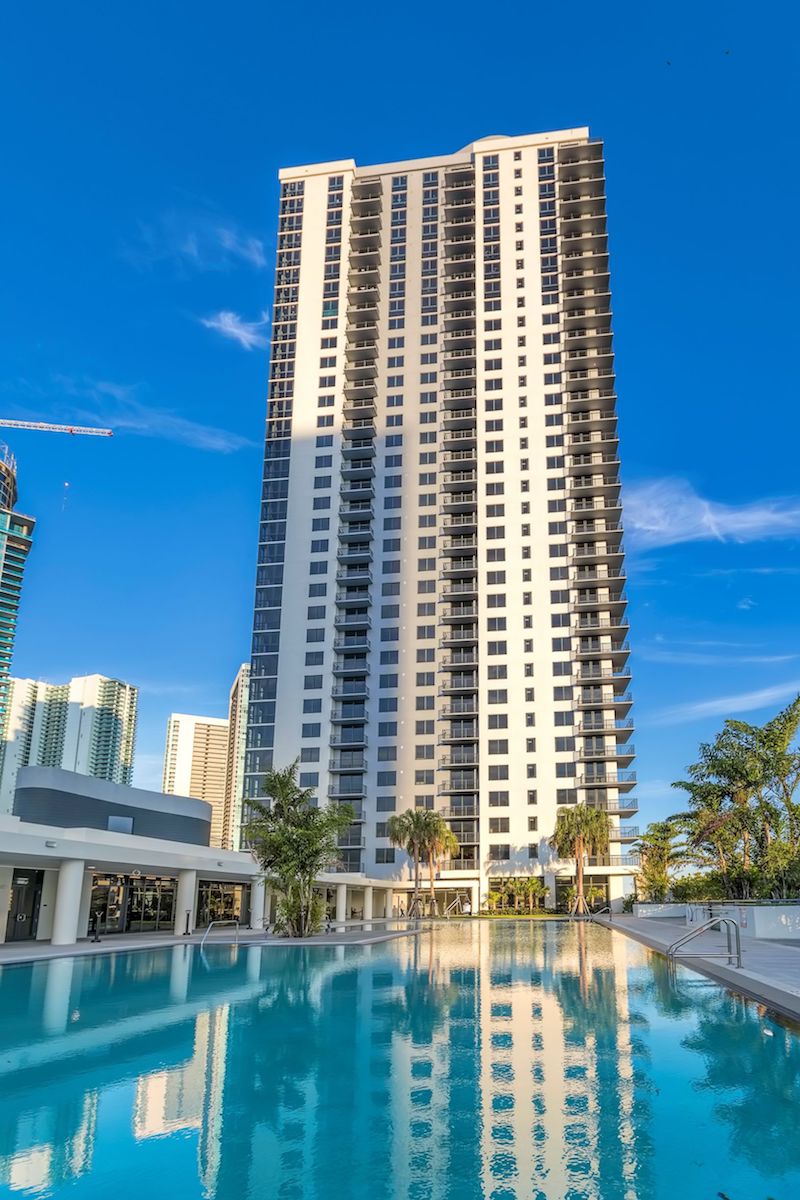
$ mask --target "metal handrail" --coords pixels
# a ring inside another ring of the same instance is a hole
[[[238,919],[227,919],[223,920],[217,920],[211,921],[205,931],[201,940],[200,946],[201,952],[204,946],[211,929],[216,925],[235,925],[236,929],[236,944],[238,945],[240,923]]]
[[[683,946],[701,934],[715,927],[725,927],[727,946],[727,952],[712,952],[682,954],[682,958],[709,958],[716,957],[727,958],[729,964],[733,958],[737,967],[741,970],[742,962],[741,939],[739,923],[733,918],[721,916],[711,918],[688,932],[668,947],[667,955],[670,960],[674,961]],[[735,935],[735,952],[731,938],[731,928]]]
[[[590,912],[589,919],[593,920],[601,915],[605,913],[609,913],[609,920],[611,920],[613,916],[612,910],[609,906],[605,906],[598,910],[591,913]]]
[[[463,898],[459,894],[446,908],[443,914],[445,918],[449,918],[451,914],[455,911],[462,915],[463,911]]]

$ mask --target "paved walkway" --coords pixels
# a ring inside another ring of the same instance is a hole
[[[0,965],[46,961],[58,958],[159,948],[187,944],[200,944],[204,931],[197,931],[187,937],[156,933],[139,935],[133,934],[103,935],[98,943],[84,939],[73,945],[53,946],[47,941],[0,944]],[[305,939],[278,937],[256,930],[240,930],[238,941],[243,945],[284,946],[293,944],[334,946],[347,945],[373,945],[401,937],[415,936],[419,932],[417,928],[386,929],[380,923],[372,929],[346,929],[342,931],[316,935]],[[236,942],[236,934],[230,930],[212,931],[205,944],[229,945]]]
[[[726,959],[701,957],[686,959],[679,955],[678,961],[762,1003],[795,1020],[800,1020],[800,957],[796,943],[785,943],[752,938],[742,938],[742,969],[728,963]],[[610,921],[604,917],[595,919],[608,928],[620,930],[643,944],[662,952],[689,930],[686,924],[662,919],[616,916]],[[701,934],[685,948],[689,952],[700,955],[705,951],[720,951],[726,948],[725,934],[717,930]]]

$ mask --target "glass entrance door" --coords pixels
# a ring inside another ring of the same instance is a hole
[[[31,940],[36,938],[44,874],[41,870],[26,870],[16,869],[13,876],[7,924],[6,941]]]

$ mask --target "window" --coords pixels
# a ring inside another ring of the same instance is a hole
[[[490,845],[488,849],[488,857],[490,862],[501,862],[510,860],[510,846],[499,844],[497,845]]]
[[[538,845],[534,844],[529,844],[528,849],[529,860],[538,860],[539,854],[539,850]]]
[[[510,794],[507,790],[489,791],[489,807],[501,807],[508,806],[510,802]]]
[[[509,833],[510,822],[508,817],[489,817],[489,833]]]
[[[302,738],[310,738],[319,737],[321,733],[321,723],[304,723],[302,726]]]
[[[376,812],[394,812],[396,809],[396,796],[378,796],[376,799]]]
[[[490,755],[508,754],[508,739],[489,739],[488,746],[488,751]]]
[[[508,729],[508,714],[495,713],[488,716],[488,729]]]
[[[392,846],[388,848],[376,848],[375,855],[375,860],[376,864],[393,864],[395,861],[395,850]]]
[[[504,704],[508,702],[508,693],[506,689],[490,689],[487,694],[487,700],[489,705],[500,704]]]
[[[509,776],[509,768],[507,764],[495,764],[488,767],[488,776],[489,780],[498,780],[496,781],[508,780]]]

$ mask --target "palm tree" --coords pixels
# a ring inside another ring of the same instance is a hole
[[[428,819],[427,840],[425,848],[429,866],[429,877],[431,904],[431,914],[438,917],[438,909],[434,884],[436,864],[444,858],[451,857],[459,850],[459,843],[457,838],[440,814],[425,809]]]
[[[561,860],[574,856],[576,877],[576,897],[572,911],[582,915],[588,912],[584,891],[584,864],[586,856],[602,854],[609,848],[609,823],[606,811],[580,804],[558,812],[555,830],[549,843]]]
[[[423,808],[408,809],[403,814],[394,814],[387,820],[387,830],[389,838],[393,845],[405,851],[414,863],[414,887],[412,910],[417,914],[419,909],[420,883],[420,866],[422,858],[427,854],[431,830],[431,811]]]
[[[550,891],[539,876],[530,876],[524,882],[524,894],[528,902],[529,914],[540,908],[540,903],[545,899]]]

